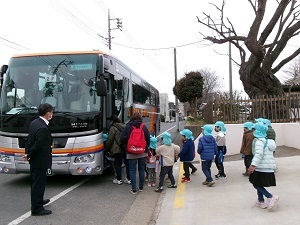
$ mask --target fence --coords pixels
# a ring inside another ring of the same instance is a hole
[[[247,121],[252,121],[256,118],[268,118],[272,123],[293,122],[300,121],[300,111],[299,107],[300,103],[300,93],[280,95],[278,96],[260,96],[252,98],[248,98],[224,99],[222,97],[214,98],[214,100],[207,103],[199,113],[205,122],[210,123],[214,123],[219,120],[221,120],[225,123],[243,123]]]

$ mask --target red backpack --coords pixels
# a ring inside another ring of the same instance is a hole
[[[127,149],[128,153],[135,154],[140,154],[144,153],[146,146],[146,142],[143,129],[144,124],[143,123],[138,127],[132,126],[132,128],[133,128],[128,141],[127,145]]]

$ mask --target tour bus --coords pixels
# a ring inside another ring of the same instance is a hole
[[[9,174],[30,172],[28,161],[24,161],[22,157],[25,153],[25,146],[31,121],[38,117],[38,106],[42,103],[50,103],[54,108],[53,117],[49,124],[53,139],[52,154],[52,174],[92,175],[101,174],[110,165],[106,158],[103,134],[108,132],[110,125],[110,117],[114,114],[118,115],[121,121],[126,124],[134,112],[140,112],[144,122],[152,135],[156,136],[159,131],[159,91],[143,79],[121,61],[108,53],[97,51],[40,53],[16,55],[11,58],[8,64],[1,67],[0,133],[0,173]]]

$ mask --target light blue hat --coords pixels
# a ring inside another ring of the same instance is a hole
[[[254,124],[255,131],[253,133],[254,137],[259,138],[264,138],[266,137],[266,133],[268,129],[266,125],[264,123],[260,122]]]
[[[157,139],[151,135],[150,136],[150,148],[152,149],[156,149],[157,145]]]
[[[267,119],[263,119],[262,122],[268,126],[271,126],[271,121]]]
[[[172,138],[170,133],[168,132],[164,132],[162,135],[163,140],[163,144],[170,146],[172,143]]]
[[[254,120],[256,121],[254,122],[263,122],[264,118],[258,118]]]
[[[226,132],[226,130],[224,122],[220,121],[217,121],[215,124],[215,126],[220,127],[222,132]]]
[[[108,135],[107,134],[103,134],[102,136],[103,140],[103,142],[107,140]]]
[[[185,129],[181,131],[180,130],[180,134],[185,136],[187,140],[188,139],[194,140],[193,134],[192,131],[189,130],[189,129]]]
[[[203,125],[205,126],[201,127],[203,129],[204,133],[204,135],[212,135],[212,133],[213,129],[211,125]]]
[[[248,130],[252,130],[254,124],[251,122],[245,122],[243,125],[244,128],[248,128]]]

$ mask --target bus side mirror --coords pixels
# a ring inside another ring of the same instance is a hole
[[[6,72],[8,68],[8,65],[3,65],[1,66],[0,75],[0,89],[2,87],[3,81],[3,77]]]
[[[97,81],[95,85],[98,97],[99,96],[106,96],[107,94],[107,85],[106,80],[102,77],[104,76],[100,76],[99,80]]]
[[[1,70],[1,77],[5,72],[6,74],[7,68],[8,70],[8,65],[2,65]]]
[[[99,58],[99,74],[100,76],[104,76],[104,59],[103,55],[100,55]]]

